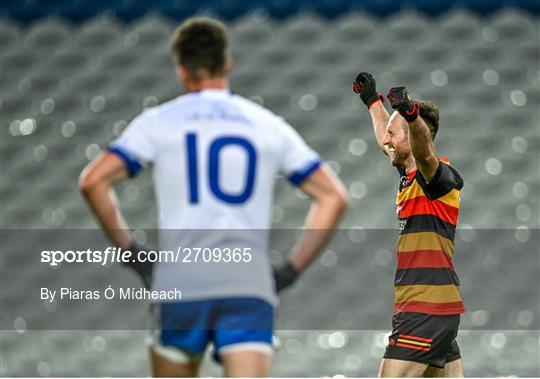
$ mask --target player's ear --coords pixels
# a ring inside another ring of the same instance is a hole
[[[184,66],[180,65],[176,65],[176,71],[178,76],[181,80],[183,82],[187,79],[189,74],[188,73],[187,69]]]
[[[234,62],[233,60],[230,56],[226,59],[224,67],[224,72],[225,76],[229,75],[233,69],[234,67]]]
[[[176,68],[177,74],[179,78],[181,83],[185,89],[189,91],[192,90],[193,85],[194,83],[194,79],[192,75],[188,69],[186,67],[181,65],[177,65]]]

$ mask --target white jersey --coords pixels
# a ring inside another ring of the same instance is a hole
[[[257,104],[226,90],[211,89],[184,95],[161,105],[146,110],[132,122],[120,137],[108,148],[124,160],[131,176],[135,175],[145,166],[152,165],[158,209],[160,234],[160,249],[177,251],[179,247],[227,247],[231,239],[239,240],[228,233],[216,233],[215,230],[228,231],[243,230],[242,248],[252,248],[253,260],[238,273],[240,268],[222,264],[216,267],[199,262],[171,264],[160,263],[155,267],[153,288],[159,290],[175,288],[184,289],[182,296],[185,300],[211,298],[255,296],[274,302],[275,296],[267,254],[268,233],[276,174],[283,174],[296,186],[320,166],[320,158],[283,119]]]

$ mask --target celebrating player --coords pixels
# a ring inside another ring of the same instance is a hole
[[[463,377],[463,371],[460,352],[456,339],[461,314],[465,311],[460,295],[459,282],[452,263],[455,231],[458,219],[459,203],[459,192],[463,185],[463,179],[447,160],[436,155],[433,141],[439,127],[439,111],[432,102],[413,101],[405,87],[393,87],[387,96],[395,112],[390,116],[382,103],[384,98],[377,93],[375,79],[368,73],[359,73],[353,84],[353,91],[358,94],[370,112],[377,143],[397,169],[400,176],[399,189],[396,200],[400,234],[397,244],[397,270],[395,278],[393,328],[379,373],[383,377],[411,377],[428,376]]]
[[[248,262],[241,273],[235,263],[212,268],[203,262],[179,264],[157,264],[151,272],[141,261],[130,264],[147,279],[152,274],[152,289],[185,288],[181,302],[162,302],[156,305],[160,326],[150,349],[153,371],[156,376],[197,376],[202,356],[211,342],[227,376],[263,376],[269,373],[276,292],[288,287],[316,257],[344,213],[349,199],[341,183],[319,157],[285,121],[257,104],[230,92],[227,78],[233,65],[227,53],[227,37],[224,25],[211,19],[193,18],[183,23],[175,33],[171,45],[178,75],[188,93],[164,104],[147,110],[134,119],[122,135],[82,172],[80,185],[88,203],[103,228],[115,244],[125,249],[138,250],[113,196],[112,185],[138,174],[142,168],[152,165],[159,212],[160,248],[169,248],[189,242],[191,246],[225,246],[234,239],[234,230],[263,231],[252,247],[249,236],[243,246],[251,249]],[[312,206],[305,222],[305,230],[285,263],[272,272],[264,247],[267,240],[274,185],[279,172],[312,198]],[[232,231],[208,235],[212,229]]]

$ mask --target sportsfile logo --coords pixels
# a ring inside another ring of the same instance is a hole
[[[113,247],[108,247],[104,250],[94,250],[90,249],[82,250],[69,250],[65,251],[57,250],[42,250],[40,256],[41,263],[45,263],[51,266],[57,266],[63,263],[95,263],[103,266],[112,263],[146,262],[153,263],[159,262],[164,263],[250,263],[252,260],[252,247],[217,247],[213,248],[201,247],[185,247],[179,246],[175,251],[171,250],[142,250],[134,251]]]

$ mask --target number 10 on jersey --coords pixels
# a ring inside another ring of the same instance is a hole
[[[224,136],[217,138],[211,142],[208,151],[204,151],[207,155],[208,166],[204,168],[199,167],[198,160],[199,152],[197,133],[187,133],[186,138],[187,164],[188,178],[188,187],[189,203],[194,204],[199,203],[199,175],[207,175],[210,193],[218,199],[229,204],[242,204],[249,200],[253,192],[256,171],[257,155],[254,146],[246,139],[240,136]],[[245,180],[241,191],[234,193],[228,192],[223,190],[220,185],[220,176],[228,173],[220,171],[220,158],[222,149],[229,146],[237,146],[245,152],[247,160],[247,168],[244,176]],[[199,173],[199,169],[204,172]]]

